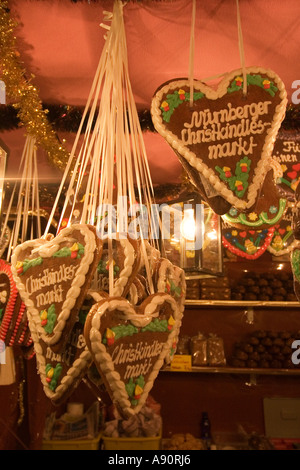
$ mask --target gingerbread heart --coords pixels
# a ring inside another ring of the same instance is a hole
[[[268,229],[258,230],[240,230],[223,221],[222,226],[222,242],[224,247],[234,254],[241,257],[251,260],[256,259],[262,255],[270,244],[275,230],[274,226]]]
[[[252,210],[246,213],[238,211],[235,207],[231,207],[228,213],[222,216],[223,219],[233,226],[242,229],[246,227],[253,229],[262,230],[278,224],[284,216],[288,206],[288,202],[285,198],[281,198],[275,183],[273,176],[273,172],[271,169],[267,174],[263,184],[261,192],[256,205]]]
[[[49,241],[42,239],[27,241],[15,248],[12,257],[12,274],[21,297],[26,306],[30,329],[34,328],[36,332],[36,341],[41,340],[58,352],[62,350],[68,339],[69,334],[77,320],[78,313],[94,274],[100,257],[102,244],[98,238],[94,227],[86,225],[76,224],[62,230],[56,237]]]
[[[272,255],[277,256],[281,256],[291,252],[292,249],[296,246],[297,242],[294,236],[294,233],[292,228],[293,212],[293,208],[294,207],[290,206],[280,222],[275,225],[275,229],[274,234],[270,243],[267,249]]]
[[[111,241],[111,260],[113,272],[113,287],[112,296],[122,296],[126,297],[132,282],[139,269],[140,261],[139,240],[134,240],[128,236],[125,238],[115,234]],[[102,255],[97,268],[97,281],[96,290],[108,292],[109,290],[109,269],[110,265],[109,246],[109,241],[106,237],[103,241],[103,248]]]
[[[275,142],[273,152],[273,157],[281,166],[283,172],[282,176],[277,178],[276,182],[277,186],[283,197],[293,202],[295,198],[295,192],[300,180],[300,140],[299,133],[294,130],[280,130]]]
[[[87,372],[92,363],[92,357],[87,347],[83,333],[84,326],[86,318],[90,309],[95,302],[102,298],[100,294],[89,291],[81,307],[76,320],[69,335],[66,343],[63,349],[59,352],[55,352],[52,347],[44,342],[40,337],[37,331],[35,322],[31,322],[30,326],[34,342],[34,346],[38,370],[45,394],[55,406],[62,404],[72,393]]]
[[[28,324],[25,305],[22,301],[13,278],[10,264],[3,260],[0,260],[0,335],[0,339],[4,342],[6,346],[29,346],[32,342],[31,336]]]
[[[167,141],[170,146],[177,152],[214,187],[217,193],[233,206],[240,210],[246,210],[255,204],[266,173],[268,160],[272,153],[274,142],[284,116],[287,102],[286,91],[283,82],[274,72],[257,67],[246,68],[247,75],[247,95],[243,95],[243,70],[235,70],[225,75],[216,90],[199,81],[194,81],[193,106],[190,106],[190,82],[186,79],[175,79],[164,84],[156,91],[151,104],[151,112],[153,123],[156,129]]]
[[[169,351],[173,346],[173,339],[178,336],[182,316],[173,298],[167,294],[152,294],[136,310],[125,298],[113,297],[103,300],[93,306],[89,313],[85,324],[84,333],[94,361],[114,404],[116,405],[123,417],[127,418],[139,412],[146,400],[149,393]]]

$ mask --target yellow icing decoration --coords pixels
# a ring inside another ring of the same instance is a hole
[[[41,320],[46,320],[48,315],[47,311],[45,310],[41,312],[40,316]]]
[[[141,394],[143,391],[143,389],[137,384],[135,388],[135,390],[134,395],[137,396],[141,395]]]
[[[175,323],[175,321],[172,315],[169,317],[168,324],[169,325],[173,326]]]
[[[251,221],[255,221],[258,217],[258,215],[254,212],[253,212],[249,214],[249,218]]]
[[[48,378],[52,378],[54,374],[54,369],[53,368],[49,369],[49,371],[47,372],[47,376]]]
[[[115,333],[109,328],[107,328],[106,331],[106,338],[113,338],[115,337]]]
[[[69,249],[72,251],[78,251],[79,249],[79,247],[77,243],[74,243],[72,247]]]

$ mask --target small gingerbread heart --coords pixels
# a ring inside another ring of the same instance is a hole
[[[90,287],[91,280],[96,269],[101,252],[102,245],[93,226],[76,224],[62,230],[57,236],[49,241],[42,239],[27,241],[15,248],[12,257],[12,274],[21,297],[26,306],[30,326],[35,328],[37,341],[40,339],[59,353],[68,340],[68,336],[77,319],[78,313],[87,291]]]
[[[143,406],[168,353],[173,346],[174,338],[178,336],[182,317],[174,299],[167,294],[160,293],[151,295],[136,309],[125,298],[113,297],[104,299],[93,306],[89,313],[85,324],[84,333],[94,361],[114,404],[116,405],[123,417],[127,418],[139,412]]]

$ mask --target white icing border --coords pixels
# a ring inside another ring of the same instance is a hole
[[[185,298],[186,292],[186,286],[185,275],[184,270],[177,266],[173,265],[171,261],[167,259],[160,259],[160,264],[158,270],[157,287],[156,291],[159,292],[165,293],[167,272],[170,271],[170,277],[174,280],[175,284],[181,287],[183,295],[178,302],[174,299],[177,304],[182,312],[184,311]]]
[[[112,242],[119,243],[124,252],[124,267],[120,272],[118,277],[114,281],[112,296],[117,296],[115,297],[123,296],[125,288],[126,288],[130,277],[133,271],[135,260],[136,251],[132,243],[126,238],[118,238],[117,234],[113,234]],[[104,250],[108,250],[109,249],[105,247]],[[118,249],[115,251],[118,252]],[[105,237],[104,240],[105,243]]]
[[[13,277],[21,297],[27,308],[27,315],[31,325],[34,323],[38,336],[48,345],[54,345],[59,341],[63,333],[64,328],[77,299],[81,295],[81,290],[85,282],[88,270],[94,259],[97,246],[94,232],[88,226],[79,224],[75,224],[62,230],[57,236],[49,242],[40,239],[27,241],[19,245],[14,249],[11,261]],[[69,235],[75,232],[80,231],[84,237],[85,246],[84,252],[74,278],[69,288],[61,310],[57,317],[56,324],[53,330],[53,334],[49,337],[42,326],[39,311],[37,310],[17,272],[16,266],[20,253],[30,248],[38,252],[41,247],[44,252],[45,246],[52,247],[54,244],[57,248],[60,243],[64,242]]]
[[[211,183],[218,193],[222,195],[230,204],[234,205],[237,209],[244,210],[254,205],[265,176],[266,171],[265,167],[272,152],[275,140],[285,114],[287,102],[287,95],[284,84],[277,74],[271,70],[258,67],[246,67],[246,73],[256,74],[260,73],[266,75],[275,82],[280,94],[281,102],[276,108],[272,123],[266,136],[262,151],[261,157],[255,169],[252,183],[249,184],[247,193],[248,201],[244,201],[234,195],[234,194],[217,176],[212,169],[207,166],[203,160],[193,152],[188,149],[177,136],[167,129],[163,122],[162,115],[160,107],[163,95],[175,89],[190,85],[187,79],[172,80],[168,83],[157,90],[151,102],[151,112],[153,123],[157,131],[168,143],[172,147],[184,157],[190,165],[202,174]],[[222,97],[227,94],[227,89],[234,77],[242,74],[244,69],[237,69],[226,74],[219,84],[217,90],[215,90],[200,81],[194,81],[194,90],[198,90],[204,93],[208,99],[215,100]]]
[[[120,244],[124,251],[125,260],[124,263],[124,267],[120,273],[119,276],[115,282],[113,290],[113,296],[122,296],[122,295],[130,277],[132,274],[135,261],[135,251],[134,247],[128,239],[120,239],[115,241]]]
[[[139,412],[144,404],[158,374],[171,347],[175,337],[177,337],[181,324],[182,314],[179,310],[174,299],[170,295],[160,293],[153,295],[150,302],[146,301],[145,315],[136,314],[136,312],[127,300],[117,299],[109,299],[97,308],[96,305],[91,324],[89,335],[90,343],[95,362],[105,376],[111,390],[113,397],[113,401],[117,402],[127,416],[129,417]],[[102,337],[100,331],[101,317],[107,310],[111,311],[116,309],[124,311],[124,318],[129,320],[137,326],[143,326],[150,322],[153,318],[153,314],[162,303],[167,302],[171,305],[174,315],[175,323],[161,352],[155,363],[143,390],[138,405],[133,408],[128,398],[124,383],[121,379],[119,373],[115,371],[113,362],[110,355],[106,351],[106,346],[102,344]]]

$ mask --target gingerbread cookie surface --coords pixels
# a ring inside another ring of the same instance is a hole
[[[285,88],[283,83],[275,72],[258,67],[250,67],[246,69],[247,75],[247,95],[243,96],[243,72],[240,68],[225,75],[216,90],[199,81],[194,81],[193,107],[190,106],[190,87],[187,79],[174,79],[163,85],[156,91],[151,104],[151,111],[153,123],[156,129],[167,141],[170,146],[177,152],[212,185],[220,196],[240,210],[246,210],[255,204],[267,170],[267,162],[272,153],[275,138],[285,114],[287,101]]]

